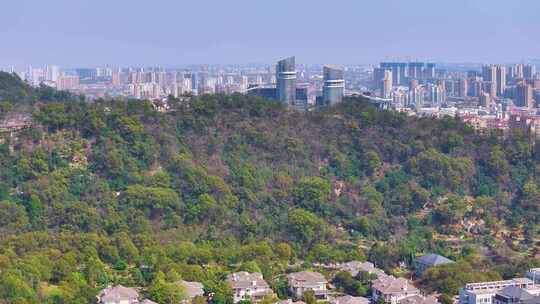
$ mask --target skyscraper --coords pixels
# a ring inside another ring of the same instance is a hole
[[[323,103],[329,105],[333,105],[341,102],[343,97],[344,91],[344,79],[343,70],[334,67],[328,66],[323,66],[323,77],[324,81],[323,88]]]
[[[121,84],[121,80],[120,71],[117,70],[112,72],[111,80],[111,84],[114,86],[119,86]]]
[[[52,65],[47,65],[46,68],[46,80],[49,81],[56,82],[58,78],[60,75],[60,71],[58,66]]]
[[[505,66],[497,65],[496,68],[496,95],[499,96],[503,96],[505,92],[506,86],[506,74],[507,74]]]
[[[527,64],[525,65],[523,65],[523,78],[528,79],[533,79],[536,73],[536,67],[535,65]]]
[[[392,86],[393,81],[392,80],[393,74],[391,70],[385,70],[384,72],[384,76],[382,88],[382,97],[385,98],[391,98]]]
[[[524,82],[522,82],[517,85],[515,89],[514,100],[514,104],[519,107],[523,107],[532,108],[533,104],[533,92],[532,87],[528,84]]]
[[[484,89],[484,91],[489,93],[494,98],[497,94],[497,66],[493,65],[484,65],[482,68],[482,73],[483,81],[486,82],[484,86],[489,87],[489,91],[488,89]]]
[[[433,63],[427,63],[424,73],[424,78],[427,79],[434,79],[436,75],[435,74],[435,66],[437,66]]]
[[[483,66],[482,67],[482,76],[484,81],[496,81],[496,66],[494,65],[485,65]]]
[[[468,94],[468,83],[467,79],[460,79],[458,83],[458,90],[457,88],[458,96],[461,97],[466,97]]]
[[[409,71],[408,75],[410,79],[422,79],[423,77],[424,62],[410,62],[409,65]]]
[[[382,90],[383,88],[383,81],[385,77],[385,71],[392,71],[388,68],[384,68],[380,67],[382,68],[375,68],[373,72],[373,79],[374,89],[378,90]]]
[[[379,64],[381,68],[390,69],[392,72],[392,78],[393,82],[392,85],[394,86],[401,85],[405,85],[406,83],[406,74],[407,76],[406,69],[407,65],[406,63],[398,62],[383,62]]]
[[[439,106],[443,103],[445,102],[445,97],[443,88],[439,85],[434,85],[430,84],[428,87],[429,91],[429,95],[431,100],[431,105],[434,106]]]
[[[295,57],[294,56],[282,60],[277,63],[276,70],[277,94],[278,100],[290,107],[295,106],[296,96],[296,78]]]

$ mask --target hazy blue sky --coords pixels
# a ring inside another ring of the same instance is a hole
[[[3,0],[0,6],[0,65],[17,65],[54,63],[65,66],[74,66],[108,64],[160,64],[177,65],[195,63],[268,63],[285,56],[296,55],[298,63],[370,63],[385,59],[407,58],[453,62],[503,62],[527,60],[540,57],[540,0],[534,0],[108,0]]]

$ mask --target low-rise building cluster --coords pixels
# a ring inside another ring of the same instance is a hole
[[[257,303],[264,299],[274,299],[277,304],[305,304],[304,299],[306,292],[311,292],[317,301],[333,304],[365,304],[376,303],[399,304],[439,304],[436,295],[426,295],[409,280],[405,278],[389,275],[369,262],[352,261],[345,263],[319,265],[320,267],[331,270],[332,273],[346,271],[355,277],[361,272],[374,275],[370,278],[371,294],[369,298],[349,295],[333,290],[326,277],[321,273],[308,270],[286,274],[290,298],[285,300],[278,301],[277,296],[267,282],[260,273],[252,273],[243,271],[230,274],[225,278],[233,292],[233,302],[249,301],[253,303]],[[533,268],[528,271],[525,277],[516,278],[509,280],[469,283],[462,287],[456,297],[455,304],[540,304],[540,268]],[[151,300],[144,297],[144,290],[140,288],[117,285],[103,290],[97,295],[97,302],[101,304],[153,304]],[[430,268],[453,263],[452,260],[436,254],[428,254],[416,258],[414,264],[415,274],[419,275]],[[211,298],[211,294],[205,294],[203,283],[198,282],[180,281],[176,284],[184,291],[185,297],[182,303],[190,303],[193,298],[200,297]]]
[[[320,266],[324,268],[329,268],[335,271],[345,271],[350,272],[352,276],[357,276],[361,271],[373,275],[372,282],[372,298],[359,297],[341,293],[334,290],[325,276],[318,272],[307,270],[287,274],[286,279],[288,284],[290,299],[279,301],[278,304],[305,304],[303,300],[306,292],[311,292],[317,301],[326,302],[332,304],[367,304],[382,301],[389,304],[433,304],[438,302],[432,297],[424,297],[418,289],[408,280],[387,275],[383,270],[379,269],[369,262],[352,261],[345,263]],[[224,279],[232,290],[234,304],[245,300],[256,303],[266,298],[278,299],[276,295],[267,282],[260,273],[253,273],[243,271],[230,274]],[[153,303],[148,299],[144,299],[142,288],[131,288],[117,285],[103,290],[97,296],[98,303],[105,304],[132,304]],[[205,293],[203,284],[198,282],[180,281],[176,283],[185,293],[184,303],[189,303],[194,297],[212,297]]]

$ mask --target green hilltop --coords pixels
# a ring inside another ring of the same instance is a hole
[[[419,118],[377,109],[361,97],[346,98],[343,104],[304,113],[289,111],[277,103],[246,95],[210,95],[169,98],[170,109],[161,113],[150,101],[125,99],[86,101],[79,96],[45,87],[32,88],[13,75],[0,72],[0,123],[15,113],[31,115],[32,123],[20,130],[0,134],[0,303],[65,303],[91,303],[100,289],[114,283],[170,292],[170,284],[180,279],[203,282],[208,291],[216,292],[215,303],[231,303],[231,293],[223,281],[224,275],[237,270],[259,271],[279,290],[279,276],[300,265],[309,268],[317,264],[368,259],[387,272],[405,276],[408,270],[398,265],[411,265],[416,255],[435,252],[459,262],[428,271],[416,282],[425,289],[451,296],[466,282],[511,277],[538,263],[538,235],[540,211],[540,147],[527,131],[517,129],[504,136],[499,133],[479,134],[456,118]]]

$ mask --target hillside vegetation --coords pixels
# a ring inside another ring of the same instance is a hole
[[[428,271],[419,281],[423,287],[452,295],[463,283],[490,278],[510,277],[537,263],[540,196],[540,147],[527,133],[517,129],[504,137],[497,133],[480,135],[457,119],[416,118],[377,109],[360,98],[347,98],[343,104],[306,113],[290,112],[277,103],[241,95],[206,95],[192,98],[170,99],[171,112],[157,112],[150,102],[137,100],[100,100],[90,103],[77,96],[45,87],[34,90],[12,75],[0,73],[0,115],[23,111],[32,113],[34,125],[10,137],[4,133],[0,146],[0,299],[0,303],[92,303],[98,290],[114,282],[168,292],[172,283],[180,279],[204,282],[206,290],[216,292],[216,303],[231,303],[231,293],[222,280],[226,274],[239,269],[262,272],[269,282],[293,265],[369,259],[379,267],[399,275],[399,261],[410,265],[415,255],[434,251],[460,262]]]

